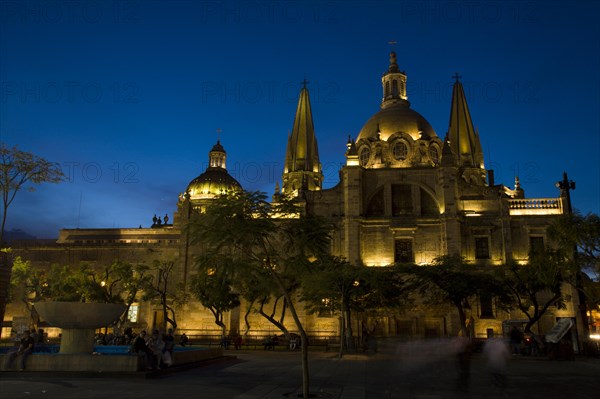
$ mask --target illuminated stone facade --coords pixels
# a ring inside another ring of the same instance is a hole
[[[453,90],[449,128],[442,140],[426,119],[411,108],[406,91],[407,74],[398,68],[396,55],[392,52],[388,69],[382,78],[383,97],[380,110],[367,121],[355,139],[348,140],[345,163],[340,172],[340,182],[331,189],[322,189],[323,178],[308,90],[305,86],[301,91],[292,132],[288,138],[281,190],[275,193],[299,196],[308,211],[326,217],[337,225],[331,253],[344,257],[357,266],[384,267],[397,262],[412,262],[423,265],[444,254],[461,254],[469,263],[498,266],[511,259],[524,263],[532,246],[549,244],[546,229],[553,218],[569,209],[566,195],[556,198],[526,199],[517,179],[513,189],[494,182],[492,172],[485,169],[479,134],[474,128],[462,85],[457,77]],[[210,152],[208,169],[191,182],[179,199],[172,224],[154,224],[152,228],[126,229],[79,229],[61,230],[57,243],[29,244],[16,249],[16,253],[42,267],[56,263],[77,265],[81,261],[99,265],[119,260],[149,263],[156,259],[178,259],[177,281],[186,281],[193,270],[193,258],[201,249],[191,245],[183,227],[194,209],[200,209],[216,195],[242,187],[226,172],[226,150],[217,142]],[[416,337],[455,335],[458,330],[458,317],[449,308],[440,311],[355,318],[354,332],[360,334],[363,328],[374,329],[377,334]],[[472,330],[479,337],[502,333],[502,321],[525,318],[517,312],[511,314],[499,311],[490,303],[479,303],[471,308]],[[212,314],[193,301],[178,311],[179,330],[194,334],[219,334]],[[313,335],[337,335],[339,327],[338,315],[306,315],[299,306],[305,327]],[[147,328],[160,323],[160,313],[152,304],[140,304],[136,327]],[[540,331],[546,331],[553,325],[556,317],[576,317],[576,303],[570,302],[564,310],[552,309],[540,323]],[[277,333],[276,327],[254,312],[250,316],[251,334]],[[226,320],[231,332],[244,331],[244,304],[229,314]],[[23,307],[12,303],[7,310],[7,320],[23,314]],[[295,330],[288,316],[288,328]]]

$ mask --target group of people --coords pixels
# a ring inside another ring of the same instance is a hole
[[[175,345],[175,338],[173,334],[173,330],[169,329],[166,334],[160,334],[158,330],[154,329],[149,337],[144,329],[133,340],[131,352],[144,356],[146,360],[146,367],[149,369],[158,370],[162,368],[169,367],[173,361],[173,352]]]

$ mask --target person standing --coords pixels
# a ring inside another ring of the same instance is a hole
[[[510,342],[513,355],[518,355],[520,354],[520,350],[522,339],[523,339],[523,335],[519,329],[515,326],[514,325],[510,332]]]
[[[500,388],[506,388],[507,384],[507,368],[510,355],[509,349],[503,339],[499,338],[489,338],[486,342],[483,349],[483,355],[485,359],[492,378],[493,385]]]

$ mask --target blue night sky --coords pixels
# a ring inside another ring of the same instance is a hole
[[[8,215],[7,230],[20,229],[41,238],[57,237],[59,228],[125,227],[150,226],[153,214],[173,216],[179,192],[206,168],[208,152],[217,139],[217,129],[222,129],[221,142],[227,151],[227,169],[246,189],[272,192],[281,179],[287,136],[292,124],[302,79],[307,78],[326,188],[336,185],[349,134],[355,139],[363,124],[379,109],[382,73],[387,70],[391,39],[397,41],[398,64],[407,74],[410,105],[428,120],[441,138],[447,133],[453,73],[461,75],[474,124],[479,128],[487,168],[495,170],[496,182],[512,187],[518,174],[527,197],[555,197],[559,194],[554,184],[565,170],[578,185],[572,196],[576,210],[600,213],[600,3],[591,1],[555,2],[501,1],[479,2],[341,2],[93,1],[51,2],[3,0],[0,4],[0,140],[60,164],[68,180],[58,185],[41,185],[34,192],[20,191]]]

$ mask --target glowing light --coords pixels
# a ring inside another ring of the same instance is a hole
[[[590,339],[599,340],[600,340],[600,334],[590,334]]]

